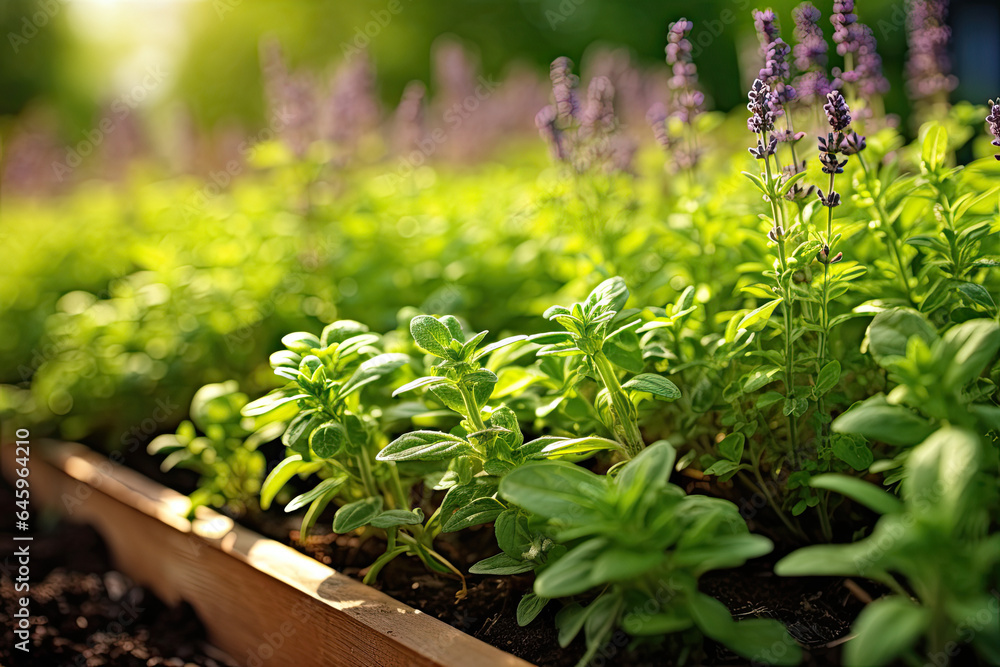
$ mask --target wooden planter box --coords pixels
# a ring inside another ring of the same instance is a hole
[[[210,640],[246,667],[279,666],[358,666],[529,667],[527,663],[338,572],[293,549],[240,526],[214,511],[202,509],[193,523],[186,519],[188,498],[77,444],[33,441],[31,448],[30,483],[32,509],[47,507],[94,526],[105,539],[118,567],[136,582],[149,588],[167,603],[189,602],[207,629]],[[7,446],[3,453],[5,475],[13,477],[14,447]]]

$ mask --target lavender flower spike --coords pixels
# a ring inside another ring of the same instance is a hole
[[[851,122],[850,110],[842,94],[837,89],[827,95],[827,104],[824,105],[824,110],[827,116],[828,121],[832,129],[837,132],[842,132]]]
[[[770,8],[762,11],[758,10],[753,11],[753,15],[755,26],[761,46],[762,53],[766,53],[767,48],[769,44],[777,39],[780,33],[775,13]]]
[[[567,157],[563,140],[562,132],[557,123],[557,119],[558,115],[555,107],[551,105],[547,105],[540,110],[536,115],[535,122],[541,136],[549,146],[553,158],[560,161],[564,161]]]
[[[950,62],[947,51],[951,32],[945,21],[947,13],[948,0],[910,0],[907,5],[908,42],[909,50],[906,72],[910,94],[915,99],[922,100],[945,95],[957,86],[957,80],[950,72]]]
[[[828,46],[819,23],[822,14],[817,8],[808,2],[803,2],[793,10],[793,15],[795,26],[793,33],[797,43],[793,50],[796,68],[803,72],[815,69],[821,69],[826,67]]]
[[[568,57],[558,57],[551,63],[550,74],[558,118],[567,125],[579,116],[580,110],[580,105],[576,90],[580,79],[572,72],[573,64]]]
[[[748,93],[749,102],[747,108],[752,113],[748,121],[748,129],[755,134],[760,134],[774,129],[774,117],[772,103],[772,97],[770,91],[761,79],[756,79]]]
[[[991,143],[995,146],[1000,147],[1000,97],[996,100],[990,100],[991,112],[985,119],[989,125],[989,129],[994,138]],[[996,154],[995,157],[1000,162],[1000,154]]]
[[[835,0],[833,7],[833,13],[830,19],[834,29],[833,40],[837,45],[837,51],[840,56],[856,52],[859,47],[861,35],[857,23],[857,17],[854,13],[854,0]]]

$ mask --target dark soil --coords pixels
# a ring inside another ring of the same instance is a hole
[[[204,630],[190,606],[170,607],[114,569],[105,546],[100,537],[92,528],[61,521],[43,532],[34,532],[31,542],[14,542],[10,534],[3,535],[0,550],[0,665],[46,667],[77,665],[91,667],[105,666],[136,667],[156,666],[187,667],[222,667],[235,664],[223,653],[206,643]],[[31,629],[28,654],[15,648],[14,617],[18,599],[26,594],[14,588],[19,559],[13,555],[15,548],[26,543],[30,545],[29,608]],[[5,517],[13,514],[13,499],[9,486],[0,483],[0,509]]]

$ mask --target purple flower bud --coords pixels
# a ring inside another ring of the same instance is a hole
[[[748,121],[748,129],[755,134],[760,134],[774,129],[774,112],[771,92],[761,79],[756,79],[748,93],[749,102],[747,108],[752,113]]]
[[[572,72],[573,64],[568,57],[559,57],[554,60],[550,68],[550,75],[556,107],[557,115],[560,121],[565,124],[570,124],[578,117],[580,110],[580,105],[576,90],[579,83],[578,77]]]
[[[840,153],[846,156],[854,155],[866,149],[866,138],[854,132],[850,132],[844,136],[840,143],[839,149]]]
[[[909,49],[906,66],[907,86],[911,97],[918,100],[926,100],[942,96],[946,97],[957,85],[957,78],[950,74],[951,66],[948,54],[948,43],[952,32],[946,23],[948,0],[911,0],[907,6],[908,45]]]
[[[830,264],[835,264],[840,262],[843,258],[844,257],[842,252],[838,252],[830,261]]]
[[[755,27],[761,44],[762,53],[766,53],[767,46],[779,37],[780,31],[777,21],[777,17],[770,8],[765,10],[754,10],[753,15]]]
[[[829,259],[829,255],[830,249],[828,245],[824,244],[821,249],[817,253],[816,258],[820,263],[827,264]]]
[[[594,135],[607,134],[615,130],[616,122],[613,105],[614,95],[614,88],[609,78],[605,76],[593,77],[589,84],[587,102],[581,117],[581,127],[586,135]]]
[[[991,108],[990,114],[986,118],[990,132],[994,138],[991,143],[995,146],[1000,147],[1000,97],[995,101],[990,99],[989,104]],[[1000,154],[996,154],[995,157],[1000,162]]]
[[[793,10],[795,25],[793,32],[797,43],[793,50],[796,66],[800,71],[805,72],[811,69],[821,69],[826,66],[828,46],[819,23],[822,14],[816,7],[806,1]]]
[[[768,233],[767,235],[770,240],[776,243],[784,236],[783,230],[780,225],[776,224]]]
[[[563,140],[563,134],[557,123],[558,115],[555,106],[549,105],[544,107],[536,114],[535,123],[541,136],[546,142],[554,159],[561,161],[566,160],[566,153]]]
[[[839,132],[845,129],[851,122],[850,110],[842,94],[839,91],[835,90],[827,95],[827,102],[824,106],[824,110],[827,116],[828,121],[833,130]]]
[[[822,189],[818,189],[818,198],[822,205],[831,208],[839,206],[841,202],[840,194],[835,191],[831,191],[828,195],[824,195]]]

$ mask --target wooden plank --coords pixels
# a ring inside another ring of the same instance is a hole
[[[529,663],[501,651],[275,541],[263,537],[210,510],[200,510],[194,523],[186,519],[188,499],[77,444],[35,441],[32,445],[30,482],[33,507],[45,504],[79,521],[92,524],[103,535],[120,570],[171,604],[183,600],[191,604],[208,630],[211,641],[248,667],[265,665],[375,667],[419,666],[466,667],[531,667]],[[3,452],[5,475],[12,476],[14,448],[9,446]]]

